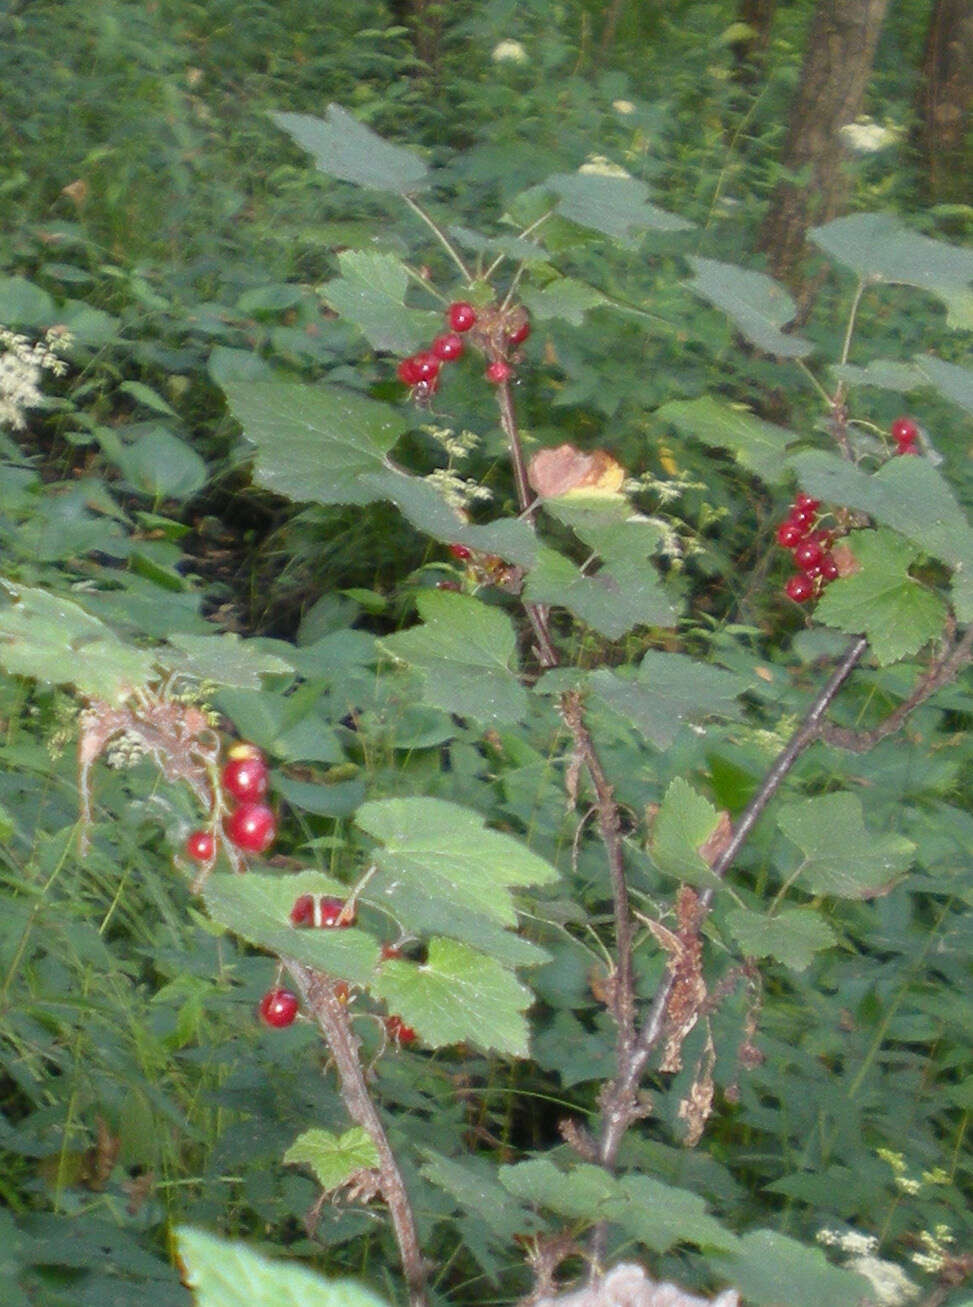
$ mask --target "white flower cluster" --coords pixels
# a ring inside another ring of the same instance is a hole
[[[839,129],[839,134],[848,148],[859,154],[868,154],[877,152],[896,142],[900,136],[896,130],[882,126],[865,118],[852,123],[846,124]]]
[[[517,64],[523,64],[528,62],[529,57],[525,48],[521,42],[514,40],[508,39],[500,41],[494,48],[491,55],[492,61],[496,63],[507,62]]]
[[[628,178],[632,175],[623,167],[610,161],[607,157],[599,155],[591,155],[578,169],[579,174],[587,174],[623,178]]]
[[[42,342],[34,342],[5,328],[0,328],[0,426],[20,430],[26,425],[25,411],[43,402],[39,385],[43,371],[48,370],[56,376],[63,376],[68,364],[57,355],[71,341],[66,333],[56,328],[49,329]]]
[[[840,1231],[824,1228],[817,1233],[817,1241],[825,1246],[834,1247],[848,1254],[843,1263],[844,1267],[860,1275],[868,1281],[872,1292],[863,1307],[899,1307],[912,1301],[919,1295],[919,1289],[897,1264],[875,1256],[879,1241],[875,1237],[854,1230]]]

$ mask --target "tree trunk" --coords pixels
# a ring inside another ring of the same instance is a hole
[[[752,86],[760,76],[769,41],[778,0],[741,0],[738,10],[737,20],[751,28],[751,34],[741,41],[734,43],[735,75],[737,81],[746,86]]]
[[[842,126],[855,120],[860,112],[888,0],[819,0],[813,17],[800,84],[792,110],[782,163],[790,172],[805,174],[797,182],[783,181],[776,188],[758,238],[758,248],[767,252],[771,273],[785,280],[794,281],[803,252],[808,228],[838,216],[849,186],[842,164],[846,153],[839,131]]]
[[[927,198],[930,203],[969,201],[969,155],[967,151],[970,106],[973,101],[973,9],[967,0],[935,0],[929,24],[915,102],[916,122],[912,138],[920,158]]]

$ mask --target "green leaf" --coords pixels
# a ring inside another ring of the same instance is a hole
[[[118,390],[132,398],[139,404],[151,411],[172,417],[177,417],[176,413],[166,401],[151,387],[141,382],[135,381],[125,381],[119,385]]]
[[[374,1169],[379,1166],[379,1156],[374,1143],[363,1127],[354,1127],[339,1136],[323,1129],[315,1128],[303,1131],[283,1156],[284,1164],[308,1165],[322,1189],[327,1192],[337,1189],[358,1171]]]
[[[837,580],[828,586],[817,605],[816,616],[819,621],[852,634],[865,633],[875,658],[882,666],[915,653],[943,631],[947,613],[946,606],[940,598],[909,576],[908,569],[918,558],[918,550],[896,533],[885,529],[854,531],[843,542],[852,552],[860,565],[860,571]]]
[[[283,877],[249,872],[244,875],[210,874],[203,888],[203,898],[212,919],[249,942],[272,953],[357,984],[366,984],[372,979],[379,955],[378,945],[371,937],[354,927],[329,930],[296,928],[290,923],[289,915],[296,899],[303,893],[344,891],[341,884],[315,871]]]
[[[420,964],[390,958],[382,964],[371,991],[386,1002],[390,1010],[415,1029],[423,1043],[433,1048],[468,1041],[485,1049],[520,1057],[528,1056],[528,1024],[523,1014],[533,1001],[532,993],[495,959],[455,940],[438,938],[430,940],[426,962]]]
[[[911,364],[879,359],[870,361],[865,368],[849,364],[832,366],[829,370],[835,378],[855,387],[866,385],[902,393],[906,393],[924,384],[920,370]]]
[[[216,685],[260,690],[263,675],[287,675],[293,671],[292,665],[276,655],[262,651],[257,647],[258,641],[243,639],[236,633],[206,636],[175,633],[168,638],[171,651],[163,650],[160,654],[160,661],[170,668]]]
[[[389,143],[365,126],[339,106],[333,104],[328,107],[326,120],[307,114],[274,112],[269,115],[297,144],[311,155],[317,168],[326,174],[367,188],[403,194],[410,194],[428,185],[426,165],[412,151]]]
[[[246,439],[257,447],[254,478],[259,485],[298,502],[313,501],[324,504],[366,504],[382,496],[362,480],[364,474],[384,468],[384,456],[407,427],[404,417],[389,406],[337,387],[285,382],[233,382],[224,387],[233,416],[241,423]]]
[[[833,946],[837,939],[827,922],[813,909],[786,909],[773,916],[738,908],[728,912],[726,920],[730,932],[746,956],[757,958],[771,956],[796,972],[805,970],[812,960],[815,952]]]
[[[796,307],[790,295],[781,285],[765,274],[740,268],[736,265],[694,256],[686,256],[696,275],[687,287],[728,314],[749,341],[765,352],[784,358],[803,358],[813,350],[813,344],[796,335],[786,334],[780,329],[795,317]]]
[[[533,317],[540,321],[554,318],[563,320],[575,326],[581,326],[586,312],[609,302],[599,291],[587,284],[570,277],[560,277],[541,289],[525,285],[521,291],[521,298]]]
[[[965,368],[955,364],[946,362],[928,354],[915,356],[915,363],[918,370],[943,396],[965,409],[969,413],[973,414],[973,369]]]
[[[616,1210],[612,1217],[638,1240],[658,1253],[663,1253],[679,1243],[691,1243],[705,1249],[731,1251],[739,1246],[738,1238],[706,1212],[706,1202],[694,1192],[664,1184],[650,1177],[632,1174],[622,1178],[620,1188],[629,1201],[624,1207]]]
[[[164,428],[154,427],[131,444],[123,446],[114,460],[133,489],[157,499],[163,498],[186,499],[197,493],[207,481],[207,470],[205,461],[191,446]]]
[[[423,1148],[422,1153],[428,1159],[420,1168],[421,1173],[427,1180],[452,1196],[461,1207],[470,1212],[487,1225],[496,1236],[507,1241],[531,1226],[530,1214],[512,1202],[510,1194],[497,1182],[495,1169],[484,1159],[470,1154],[461,1161],[448,1158],[428,1148]]]
[[[558,878],[554,868],[512,836],[486,828],[483,815],[444,800],[418,797],[378,800],[365,803],[356,814],[357,825],[385,846],[374,851],[373,857],[382,874],[369,883],[370,893],[379,904],[383,901],[407,926],[415,916],[424,919],[424,904],[430,900],[446,915],[446,933],[455,934],[448,924],[451,913],[459,923],[471,912],[502,926],[514,926],[517,920],[510,886],[549,884]]]
[[[583,1220],[591,1224],[605,1217],[619,1205],[624,1205],[617,1180],[603,1169],[593,1165],[581,1163],[564,1172],[546,1158],[536,1158],[524,1162],[499,1167],[498,1175],[501,1183],[507,1191],[524,1200],[569,1218]]]
[[[671,423],[682,435],[699,440],[702,444],[728,450],[746,468],[771,485],[780,484],[786,476],[784,457],[787,446],[796,439],[795,434],[786,429],[756,417],[740,407],[716,400],[709,395],[694,400],[670,402],[660,407],[655,414],[661,421]]]
[[[712,1262],[754,1307],[856,1307],[870,1296],[870,1283],[861,1277],[829,1264],[820,1249],[808,1247],[780,1234],[766,1230],[757,1230],[742,1237],[738,1253],[712,1255]]]
[[[327,303],[342,317],[358,326],[373,348],[406,356],[427,344],[443,322],[438,313],[416,311],[405,306],[404,299],[409,280],[405,265],[394,255],[380,252],[350,250],[338,255],[342,277],[325,284],[322,293]]]
[[[854,271],[864,281],[911,285],[929,291],[948,306],[948,325],[969,329],[973,326],[973,297],[969,285],[973,277],[973,251],[948,245],[910,231],[892,214],[864,213],[841,218],[809,231],[808,237],[825,252]]]
[[[789,461],[803,489],[833,503],[865,511],[914,542],[923,552],[944,562],[954,570],[953,595],[958,619],[964,623],[973,620],[973,532],[945,477],[923,457],[899,457],[890,459],[872,476],[839,457],[819,450],[796,454]]]
[[[553,191],[560,197],[557,208],[559,214],[577,224],[598,231],[623,243],[633,243],[635,236],[647,230],[670,232],[688,230],[695,225],[648,202],[649,189],[644,182],[631,177],[617,177],[583,173],[556,174],[542,183],[543,189]]]
[[[251,1251],[241,1244],[220,1239],[196,1229],[181,1226],[176,1232],[181,1262],[185,1269],[185,1281],[194,1292],[195,1307],[388,1307],[384,1300],[350,1280],[326,1281],[294,1262],[274,1262]]]
[[[715,831],[720,820],[720,813],[684,779],[678,776],[670,783],[652,827],[650,850],[652,859],[661,871],[689,884],[707,886],[719,884],[699,850]]]
[[[423,678],[425,703],[488,724],[521,720],[527,711],[527,695],[517,675],[516,635],[512,622],[504,612],[473,597],[444,591],[425,590],[417,596],[417,607],[425,624],[384,638],[379,645],[388,655],[417,669]]]
[[[56,310],[54,302],[46,292],[26,279],[18,276],[0,277],[0,323],[9,328],[45,328],[56,320]]]
[[[719,667],[708,665],[682,654],[650,650],[644,655],[635,679],[623,677],[605,668],[600,668],[588,676],[588,685],[605,703],[623,716],[659,748],[669,748],[683,723],[700,721],[712,716],[737,718],[741,711],[738,697],[752,684],[747,678]]]
[[[860,799],[848,793],[838,792],[782,806],[776,821],[781,831],[800,848],[804,856],[799,883],[811,893],[857,899],[874,897],[888,892],[896,880],[906,873],[915,854],[915,845],[904,837],[892,834],[876,835],[866,830]]]
[[[8,672],[55,684],[72,684],[83,694],[113,701],[122,698],[133,687],[146,684],[152,678],[155,662],[153,653],[126,645],[106,626],[71,601],[39,589],[21,588],[5,583],[0,601],[0,663]]]

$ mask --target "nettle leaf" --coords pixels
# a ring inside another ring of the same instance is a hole
[[[387,1302],[350,1280],[326,1281],[293,1261],[274,1262],[251,1251],[242,1244],[220,1239],[196,1229],[179,1227],[176,1234],[185,1281],[194,1293],[195,1307],[387,1307]]]
[[[328,107],[326,120],[305,113],[271,112],[271,119],[312,157],[316,167],[326,174],[367,188],[408,195],[428,185],[426,164],[411,150],[391,144],[365,126],[339,106],[333,104]]]
[[[926,380],[944,396],[973,414],[973,369],[965,368],[955,364],[946,362],[928,354],[914,356],[916,367]]]
[[[844,1307],[856,1307],[869,1297],[872,1286],[864,1278],[829,1263],[820,1249],[807,1246],[780,1234],[766,1230],[757,1230],[742,1237],[738,1252],[714,1255],[711,1261],[753,1307]]]
[[[809,450],[788,460],[802,488],[830,502],[869,513],[879,521],[906,536],[925,553],[944,562],[954,570],[953,597],[957,616],[961,622],[973,621],[973,531],[948,482],[928,460],[920,456],[891,458],[872,476],[835,454]]]
[[[287,675],[293,671],[292,666],[280,657],[257,648],[258,641],[245,640],[235,633],[206,636],[175,633],[167,637],[170,648],[160,652],[160,660],[169,668],[219,686],[230,686],[247,689],[260,689],[263,675]]]
[[[432,900],[448,919],[454,911],[459,921],[475,913],[497,926],[514,926],[517,920],[510,887],[549,884],[559,877],[553,866],[510,835],[488,829],[481,814],[440,799],[416,797],[369,801],[356,814],[356,824],[383,845],[372,853],[381,874],[369,883],[370,895],[380,903],[383,898],[405,925],[424,914],[424,903]],[[447,925],[443,933],[456,934]]]
[[[499,1167],[498,1178],[505,1189],[523,1200],[570,1218],[584,1220],[591,1224],[606,1216],[618,1206],[624,1206],[618,1181],[602,1168],[589,1164],[581,1163],[564,1172],[546,1158],[536,1158],[524,1162]]]
[[[746,956],[757,958],[771,956],[796,972],[805,970],[812,960],[815,952],[833,946],[837,939],[827,922],[815,910],[802,908],[786,909],[772,916],[739,908],[727,913],[726,924],[731,934]]]
[[[720,667],[705,664],[683,654],[651,650],[644,655],[635,678],[625,678],[606,668],[599,668],[588,676],[587,685],[608,705],[628,720],[659,748],[669,748],[683,723],[700,721],[712,716],[737,718],[742,710],[737,698],[753,683],[750,679]]]
[[[528,1024],[523,1014],[533,1001],[533,994],[496,960],[454,939],[433,938],[429,943],[426,961],[421,964],[393,959],[383,962],[371,991],[408,1025],[413,1027],[425,1045],[436,1047],[468,1041],[484,1049],[526,1058],[528,1054]]]
[[[155,655],[150,651],[133,648],[122,642],[110,628],[71,601],[40,589],[3,584],[0,608],[0,664],[7,672],[54,684],[73,684],[81,693],[111,701],[122,698],[132,687],[146,684],[154,673]]]
[[[342,276],[325,284],[322,293],[327,303],[342,317],[358,326],[373,348],[403,355],[410,354],[426,344],[441,326],[442,320],[439,314],[405,307],[404,298],[410,280],[405,266],[396,255],[374,251],[348,250],[337,256]]]
[[[500,1239],[506,1241],[538,1225],[536,1218],[522,1207],[512,1202],[510,1193],[503,1188],[496,1178],[496,1169],[485,1159],[471,1155],[460,1161],[448,1158],[425,1147],[422,1151],[427,1160],[420,1168],[420,1172],[428,1181],[452,1196],[462,1208],[472,1213]]]
[[[819,621],[852,634],[866,634],[873,655],[881,666],[915,653],[943,631],[947,613],[946,605],[939,597],[909,576],[908,569],[917,559],[919,551],[899,535],[886,529],[854,531],[842,542],[856,557],[861,570],[830,584],[817,604],[816,616]]]
[[[659,870],[688,884],[707,886],[720,884],[700,851],[716,830],[721,820],[719,811],[680,776],[670,783],[652,826],[650,845],[651,857]]]
[[[390,406],[336,387],[287,382],[234,382],[224,385],[230,409],[243,428],[244,437],[257,448],[253,477],[256,483],[297,502],[313,501],[324,504],[367,504],[382,496],[363,479],[366,473],[380,471],[384,466],[384,456],[408,426],[403,416]]]
[[[501,610],[471,596],[444,591],[427,590],[417,596],[417,606],[424,625],[396,633],[379,642],[381,648],[392,657],[413,667],[423,676],[425,700],[429,705],[488,724],[521,720],[527,711],[527,694],[517,675],[516,635],[511,619]]]
[[[859,899],[884,895],[909,868],[915,853],[915,845],[904,837],[892,834],[874,835],[865,826],[860,799],[850,794],[841,792],[802,800],[782,807],[776,820],[781,831],[800,848],[804,856],[799,883],[811,893]]]
[[[862,213],[838,219],[808,232],[809,239],[826,253],[854,271],[863,281],[911,285],[929,291],[947,305],[949,326],[973,328],[973,295],[969,284],[973,279],[973,251],[936,241],[909,230],[892,214]]]
[[[527,285],[522,287],[520,296],[533,317],[538,320],[561,319],[575,326],[581,326],[588,310],[604,305],[609,302],[604,295],[593,287],[570,277],[560,277],[541,289]]]
[[[865,367],[848,364],[831,366],[829,371],[835,378],[855,387],[865,385],[906,394],[923,384],[923,377],[919,369],[911,364],[879,359],[870,361]]]
[[[716,400],[709,395],[694,400],[669,402],[656,410],[656,416],[662,421],[670,423],[684,436],[695,439],[706,445],[728,450],[745,468],[754,473],[770,485],[780,484],[787,475],[784,457],[787,446],[798,438],[793,432],[757,417],[740,407]]]
[[[813,350],[813,344],[796,335],[786,334],[780,329],[795,317],[796,307],[792,298],[781,285],[765,274],[740,268],[735,265],[695,256],[686,256],[695,273],[694,279],[686,284],[688,288],[728,314],[749,341],[765,352],[786,358],[803,358]]]
[[[354,927],[330,930],[297,928],[290,923],[289,915],[297,897],[304,893],[347,893],[347,887],[317,872],[281,877],[249,872],[245,875],[210,874],[201,892],[209,914],[213,920],[252,944],[272,953],[357,984],[366,984],[371,980],[379,958],[379,949],[375,939]]]
[[[309,1129],[298,1137],[284,1155],[284,1164],[306,1165],[312,1170],[321,1188],[327,1192],[337,1189],[358,1171],[373,1169],[379,1167],[379,1156],[374,1143],[363,1127],[354,1127],[339,1136],[320,1128]]]
[[[620,1180],[620,1188],[628,1200],[625,1206],[614,1213],[613,1218],[638,1240],[659,1253],[663,1253],[679,1243],[691,1243],[706,1249],[730,1251],[740,1246],[738,1238],[707,1213],[705,1201],[693,1192],[665,1184],[650,1177],[632,1174]]]
[[[647,230],[673,232],[691,229],[695,225],[648,202],[649,189],[643,181],[630,177],[618,177],[585,173],[555,174],[542,183],[543,189],[555,192],[560,198],[557,207],[558,213],[576,224],[596,230],[623,243],[631,243],[637,235]]]

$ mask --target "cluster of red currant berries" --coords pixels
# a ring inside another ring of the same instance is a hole
[[[476,325],[479,318],[473,305],[465,301],[454,301],[447,309],[448,331],[436,337],[428,350],[421,351],[402,360],[397,367],[398,378],[413,390],[417,398],[426,399],[439,389],[441,365],[457,360],[465,353],[464,335]],[[492,384],[501,384],[512,375],[511,365],[503,359],[495,359],[486,369],[486,377]],[[526,317],[507,334],[507,343],[512,346],[520,345],[531,334],[529,321]]]
[[[229,841],[244,852],[265,853],[277,836],[277,822],[273,812],[263,801],[268,787],[268,768],[262,752],[254,744],[242,743],[230,748],[220,778],[223,794],[232,809],[223,821],[223,832]],[[212,828],[195,830],[186,838],[185,853],[191,860],[208,867],[215,858],[217,847],[216,833]]]
[[[902,416],[893,421],[890,428],[890,432],[897,447],[896,455],[918,455],[919,451],[916,447],[916,442],[919,436],[919,429],[916,423],[910,418]]]
[[[785,584],[785,594],[796,603],[804,603],[820,594],[823,587],[838,577],[840,573],[831,549],[834,539],[832,532],[817,529],[820,501],[802,493],[798,493],[786,519],[776,528],[776,542],[790,551],[798,570]]]

